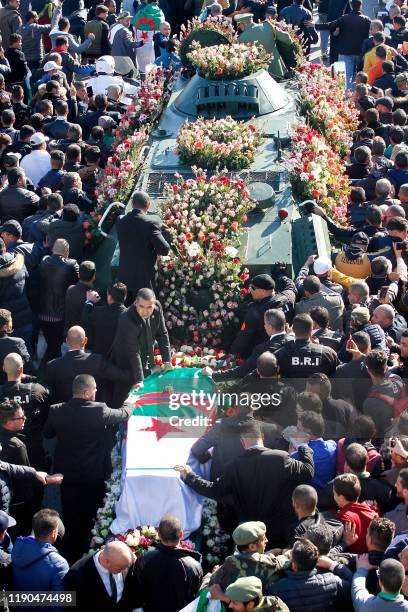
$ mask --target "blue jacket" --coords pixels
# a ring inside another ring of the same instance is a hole
[[[317,489],[321,489],[335,476],[336,470],[336,456],[337,444],[332,440],[324,440],[320,438],[318,439],[309,441],[308,445],[313,451],[313,457],[315,472],[313,479],[311,480],[309,484]],[[291,456],[295,459],[300,459],[297,452]]]
[[[50,544],[36,540],[32,535],[27,537],[19,537],[15,542],[12,552],[13,575],[15,583],[16,590],[57,591],[63,591],[63,579],[69,568],[68,562],[61,556],[55,547]]]
[[[280,597],[289,608],[291,612],[334,612],[336,605],[349,598],[351,583],[349,572],[345,573],[344,569],[349,570],[338,564],[334,570],[334,572],[318,573],[316,569],[310,571],[288,572],[286,577],[271,585],[267,593]]]

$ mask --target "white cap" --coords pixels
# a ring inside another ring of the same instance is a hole
[[[50,61],[46,62],[43,68],[45,72],[53,70],[59,70],[62,68],[54,61]]]
[[[329,257],[323,256],[322,257],[318,257],[314,262],[313,268],[316,275],[319,276],[326,274],[332,267],[332,263]]]
[[[102,72],[108,74],[114,74],[115,66],[115,61],[113,57],[108,55],[103,55],[105,56],[102,56],[97,60],[95,64],[96,72],[98,73]]]
[[[37,132],[31,136],[30,140],[30,144],[35,146],[48,142],[49,138],[44,135],[44,134],[40,132]]]

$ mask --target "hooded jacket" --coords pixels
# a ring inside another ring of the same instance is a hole
[[[62,557],[54,546],[49,543],[39,541],[32,536],[17,538],[12,551],[12,563],[15,588],[19,590],[24,590],[59,591],[63,590],[63,579],[69,568],[67,561]]]
[[[19,11],[15,8],[6,3],[6,6],[0,8],[0,33],[2,37],[2,45],[5,50],[9,47],[9,43],[10,35],[16,32],[19,27],[22,23],[21,17]]]
[[[24,256],[20,253],[9,253],[7,252],[0,255],[0,303],[3,308],[10,310],[13,320],[14,329],[18,329],[32,323],[32,315],[28,300],[25,291],[25,285],[28,274],[24,262]]]
[[[147,3],[137,12],[134,18],[132,23],[133,27],[137,30],[146,31],[158,31],[161,23],[165,21],[165,17],[160,7],[156,4]]]

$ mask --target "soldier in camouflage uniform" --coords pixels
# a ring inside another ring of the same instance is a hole
[[[254,610],[268,612],[289,612],[289,609],[283,601],[277,597],[271,596],[264,597],[262,593],[262,581],[258,578],[254,576],[248,577],[240,578],[232,584],[226,589],[226,595],[230,602],[228,608],[240,612],[251,612]]]
[[[226,601],[225,591],[227,587],[241,577],[249,577],[254,576],[260,579],[264,591],[274,581],[278,579],[280,572],[290,568],[290,558],[286,555],[275,555],[271,553],[264,553],[267,541],[265,523],[258,521],[251,521],[240,524],[234,531],[232,536],[237,548],[237,553],[226,558],[224,562],[212,575],[209,582],[209,589],[213,597],[222,601]]]

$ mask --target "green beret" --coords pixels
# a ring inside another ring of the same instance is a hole
[[[234,16],[235,22],[238,24],[249,24],[252,22],[254,15],[250,13],[244,13],[242,14],[238,14]]]
[[[263,522],[257,521],[251,521],[240,524],[235,530],[232,535],[235,544],[239,546],[243,546],[255,543],[258,539],[266,534],[266,526]]]
[[[254,576],[244,577],[238,579],[226,588],[225,594],[231,601],[245,603],[257,598],[262,598],[262,582],[258,577]]]

